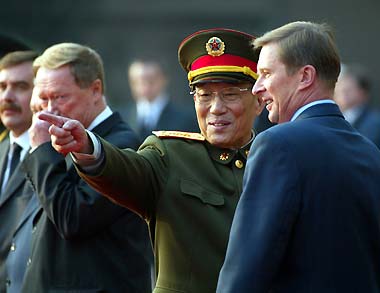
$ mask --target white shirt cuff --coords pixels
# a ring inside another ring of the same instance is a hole
[[[92,143],[93,147],[94,150],[92,154],[88,154],[75,152],[71,152],[70,154],[74,163],[82,167],[85,166],[95,165],[99,162],[98,161],[101,156],[101,148],[100,143],[96,137],[93,133],[87,130],[86,131]]]

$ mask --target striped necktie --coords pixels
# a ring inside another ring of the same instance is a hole
[[[13,146],[13,151],[9,170],[9,175],[8,179],[10,178],[20,161],[20,156],[22,148],[21,146],[16,143],[13,143],[12,148]]]

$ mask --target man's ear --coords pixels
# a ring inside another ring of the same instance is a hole
[[[308,87],[314,83],[317,77],[316,69],[311,65],[305,65],[299,69],[300,79],[299,88],[302,89],[308,88]]]
[[[103,96],[103,92],[102,83],[100,79],[97,79],[93,81],[91,85],[92,92],[94,96],[98,96],[102,97]]]

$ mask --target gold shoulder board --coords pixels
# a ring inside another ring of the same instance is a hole
[[[193,140],[203,141],[206,139],[205,138],[202,134],[198,133],[189,132],[175,131],[153,131],[153,134],[160,138],[183,138]]]
[[[0,133],[0,142],[4,140],[6,137],[8,133],[8,130],[6,129],[4,130]]]

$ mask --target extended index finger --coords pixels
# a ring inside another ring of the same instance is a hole
[[[62,127],[65,122],[66,121],[64,117],[59,116],[49,113],[45,112],[41,112],[39,113],[38,114],[38,118],[59,127]]]

